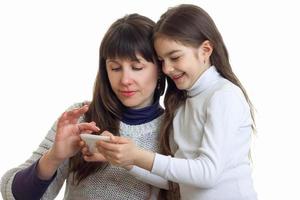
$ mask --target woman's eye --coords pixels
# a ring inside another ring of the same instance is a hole
[[[139,71],[143,69],[143,67],[141,66],[132,66],[132,69],[136,71]]]
[[[120,71],[121,69],[121,67],[112,67],[111,70],[114,71]]]

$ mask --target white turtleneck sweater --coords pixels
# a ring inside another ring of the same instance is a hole
[[[152,173],[159,175],[169,180],[179,183],[180,187],[181,196],[183,200],[195,200],[199,199],[212,200],[257,200],[252,181],[250,165],[248,156],[252,129],[251,130],[252,121],[249,107],[241,90],[231,82],[221,77],[213,65],[203,73],[188,92],[188,97],[185,103],[176,111],[173,123],[173,137],[170,138],[170,142],[173,146],[174,158],[156,153],[152,171]]]

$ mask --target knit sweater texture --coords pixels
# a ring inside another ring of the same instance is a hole
[[[66,181],[66,187],[64,197],[65,200],[94,200],[98,199],[105,200],[121,200],[128,199],[133,200],[150,199],[150,197],[157,188],[139,180],[132,175],[133,173],[122,168],[110,165],[103,170],[89,176],[82,181],[77,185],[73,184],[73,174],[68,174],[68,168],[69,160],[66,160],[58,169],[55,177],[49,186],[41,199],[44,200],[48,200],[55,199],[65,181]],[[161,116],[149,122],[138,125],[130,125],[120,122],[120,135],[126,137],[132,138],[139,147],[156,152],[158,151],[158,129],[161,118]],[[23,164],[6,172],[2,178],[1,183],[1,191],[2,195],[5,200],[13,200],[15,199],[12,193],[12,184],[15,174],[21,170],[28,168],[39,159],[44,153],[50,149],[54,142],[56,130],[56,122],[54,124],[44,139],[39,146],[33,153],[31,157]],[[70,110],[81,106],[84,104],[80,103],[72,106],[67,110]]]

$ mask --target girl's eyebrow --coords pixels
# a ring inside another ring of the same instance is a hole
[[[169,56],[175,53],[180,52],[180,50],[172,50],[172,51],[165,53],[164,57],[165,56]]]

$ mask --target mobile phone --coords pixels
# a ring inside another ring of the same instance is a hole
[[[96,142],[100,140],[106,141],[110,141],[110,137],[108,136],[96,135],[84,133],[80,134],[81,139],[86,143],[88,147],[90,152],[93,153],[94,153],[98,152],[96,146]]]

